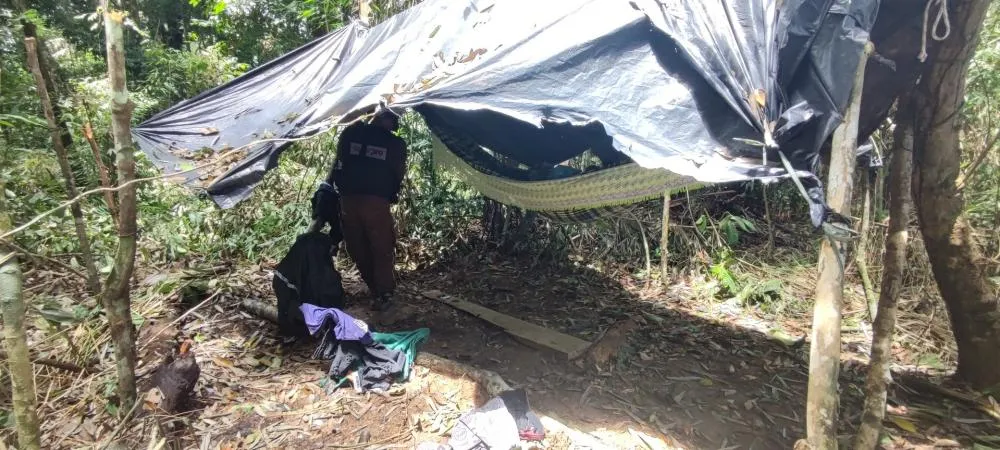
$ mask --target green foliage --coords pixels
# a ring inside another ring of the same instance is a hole
[[[750,306],[774,304],[782,300],[784,289],[783,284],[780,280],[772,279],[756,280],[746,283],[736,296],[740,303]]]
[[[304,0],[301,2],[293,2],[289,4],[289,7],[297,11],[300,18],[306,21],[310,29],[328,33],[338,28],[343,25],[344,12],[350,10],[356,2],[352,0]]]
[[[34,127],[47,128],[47,124],[41,118],[11,114],[0,114],[0,127],[8,127],[15,128],[19,125],[26,125],[30,127]]]
[[[961,179],[966,205],[966,212],[973,225],[984,230],[995,230],[991,233],[985,233],[981,242],[988,254],[1000,254],[1000,232],[996,231],[1000,226],[1000,150],[1000,122],[997,118],[1000,108],[996,99],[1000,97],[1000,5],[994,3],[990,6],[977,52],[971,64],[967,81],[967,90],[963,110],[963,127],[962,131],[963,165]]]
[[[221,45],[200,46],[195,41],[185,50],[176,50],[157,43],[151,43],[144,48],[144,55],[146,70],[141,90],[145,95],[157,101],[151,105],[152,111],[159,110],[185,99],[234,79],[247,70],[247,64],[237,62],[235,58],[224,55],[221,51]]]
[[[724,249],[717,257],[715,262],[709,268],[709,272],[716,281],[720,284],[721,288],[718,295],[731,296],[740,291],[740,284],[730,269],[732,259],[730,250]]]
[[[727,245],[732,246],[738,243],[740,234],[745,233],[754,233],[757,231],[754,223],[744,217],[736,216],[727,213],[719,223],[719,229],[724,236]]]
[[[439,256],[448,250],[470,228],[480,212],[481,202],[477,194],[452,174],[437,170],[433,161],[430,133],[419,117],[410,113],[402,121],[399,134],[408,143],[408,173],[399,202],[395,209],[400,237],[407,242],[404,246],[409,252],[409,257],[420,259]]]
[[[752,221],[745,217],[734,215],[730,213],[726,213],[721,220],[716,223],[709,214],[702,214],[695,223],[695,228],[698,232],[699,236],[707,243],[713,243],[724,250],[729,248],[739,243],[740,236],[744,234],[757,232],[756,226]]]
[[[161,264],[193,258],[267,260],[279,259],[309,223],[311,193],[332,162],[335,136],[331,133],[289,148],[278,167],[267,176],[251,198],[231,210],[220,210],[209,199],[198,197],[188,188],[166,183],[142,184],[139,189],[140,257],[144,264]],[[3,132],[0,159],[7,195],[19,223],[59,204],[66,197],[33,89],[33,78],[23,69],[23,54],[15,34],[5,29],[7,50],[2,54],[4,95],[0,103],[0,130],[13,130],[16,125],[19,133]],[[405,189],[396,211],[400,219],[401,247],[407,261],[437,255],[453,244],[474,219],[479,199],[450,175],[435,172],[431,156],[429,135],[425,126],[414,116],[406,118],[401,132],[410,144],[411,164]],[[233,49],[219,36],[197,36],[193,31],[189,38],[198,38],[175,49],[157,38],[132,45],[142,53],[130,56],[140,59],[133,71],[131,97],[136,106],[136,120],[236,77],[250,66],[227,53]],[[69,152],[78,184],[83,190],[98,186],[96,163],[81,131],[85,122],[92,122],[104,164],[114,169],[109,132],[110,98],[102,61],[87,47],[64,43],[57,57],[68,90],[60,103],[74,140]],[[21,244],[45,256],[68,256],[77,253],[70,215],[65,211],[52,215],[16,238]],[[92,196],[82,203],[101,268],[108,271],[116,233],[102,197]],[[253,12],[220,8],[217,1],[212,10],[219,26],[233,26],[231,21]],[[158,173],[141,153],[137,153],[140,176],[151,176]],[[60,32],[46,28],[39,16],[35,17],[47,37],[62,40]],[[315,8],[331,8],[337,4],[310,4]],[[288,45],[300,43],[293,38]]]

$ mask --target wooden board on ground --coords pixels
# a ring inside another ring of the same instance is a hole
[[[518,319],[470,302],[452,296],[448,296],[439,291],[433,290],[420,293],[421,295],[448,305],[477,317],[501,328],[513,336],[529,343],[566,354],[569,359],[574,359],[582,355],[592,345],[587,341],[571,336]]]

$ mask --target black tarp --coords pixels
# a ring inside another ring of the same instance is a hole
[[[462,132],[489,150],[531,167],[559,163],[610,137],[614,147],[645,167],[662,168],[709,184],[787,175],[775,162],[779,147],[813,190],[811,197],[821,198],[814,172],[820,148],[840,122],[860,55],[876,16],[879,0],[564,0],[545,2],[522,0],[427,0],[369,30],[356,23],[311,42],[229,83],[162,111],[133,130],[139,146],[167,173],[189,169],[225,149],[238,148],[262,139],[306,137],[349,121],[381,104],[397,111],[411,108]],[[205,187],[219,205],[227,208],[244,199],[289,143],[273,140],[248,147],[246,155],[223,173],[196,170],[188,179],[210,181]],[[761,158],[761,148],[748,142],[769,143],[769,164],[733,164],[733,157]]]

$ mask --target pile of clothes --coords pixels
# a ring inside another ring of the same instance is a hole
[[[429,337],[429,330],[425,328],[405,332],[385,333],[372,332],[364,321],[357,319],[337,308],[326,308],[304,303],[299,307],[310,335],[320,336],[321,340],[312,356],[316,359],[331,360],[329,376],[336,381],[335,388],[351,381],[357,391],[387,391],[393,383],[407,380],[419,346]]]
[[[526,393],[523,389],[515,389],[501,393],[479,408],[463,414],[451,432],[451,437],[447,444],[423,443],[417,448],[423,450],[442,450],[509,449],[519,446],[522,441],[539,442],[545,438],[545,433],[540,420],[530,409]]]

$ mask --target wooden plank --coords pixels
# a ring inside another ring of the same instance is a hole
[[[453,296],[446,295],[439,291],[433,290],[420,293],[425,297],[440,302],[484,320],[503,329],[514,337],[531,344],[560,352],[567,355],[568,359],[574,359],[580,356],[592,345],[587,341],[515,318]]]

